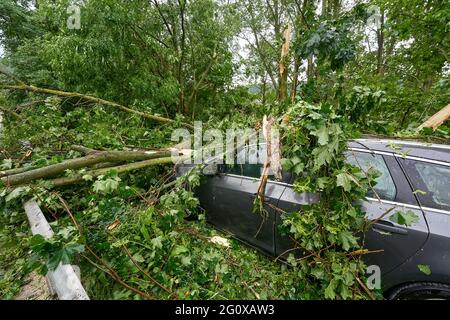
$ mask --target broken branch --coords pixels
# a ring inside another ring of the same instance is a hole
[[[4,184],[9,185],[18,185],[26,183],[36,179],[39,179],[54,176],[60,174],[69,169],[78,169],[100,163],[107,162],[115,162],[132,161],[145,160],[166,157],[172,154],[168,151],[157,152],[129,151],[105,151],[103,152],[98,152],[92,153],[84,157],[64,161],[60,163],[40,168],[37,168],[17,174],[5,176],[1,178]]]

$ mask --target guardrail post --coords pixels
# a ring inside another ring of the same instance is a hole
[[[62,265],[61,262],[56,269],[47,273],[47,278],[51,292],[55,292],[60,300],[90,300],[78,277],[72,265]],[[44,238],[48,239],[52,237],[54,233],[35,200],[30,200],[24,203],[24,208],[30,224],[33,235],[38,234],[42,235]]]

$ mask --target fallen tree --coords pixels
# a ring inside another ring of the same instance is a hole
[[[157,165],[173,163],[174,159],[171,157],[162,157],[158,158],[142,161],[132,163],[113,167],[109,167],[95,170],[88,171],[82,174],[69,177],[63,177],[54,179],[49,181],[53,187],[56,187],[74,184],[84,181],[83,177],[87,175],[93,177],[97,177],[105,174],[111,171],[114,171],[119,174],[155,165]],[[175,162],[180,162],[189,158],[189,156],[181,156],[177,158]]]
[[[69,169],[73,170],[91,166],[95,164],[109,162],[114,163],[128,161],[136,161],[169,157],[170,160],[170,151],[164,151],[104,151],[92,153],[84,157],[64,161],[60,163],[34,169],[27,171],[5,176],[1,178],[2,182],[6,185],[12,186],[17,185],[24,184],[31,181],[43,178],[50,177],[60,174]]]

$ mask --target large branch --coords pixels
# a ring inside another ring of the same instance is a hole
[[[174,158],[170,157],[164,157],[162,158],[152,159],[118,166],[89,171],[86,172],[82,175],[78,175],[70,177],[63,177],[54,179],[49,181],[53,187],[57,187],[69,185],[78,183],[83,181],[83,175],[88,175],[95,177],[106,174],[113,170],[119,174],[155,165],[173,163]],[[189,156],[181,156],[176,159],[178,163],[189,158]]]
[[[18,168],[12,169],[10,169],[2,171],[0,171],[0,177],[10,176],[28,171],[29,171],[38,167],[35,166],[27,166]]]
[[[106,100],[92,96],[74,92],[69,92],[51,89],[43,88],[25,84],[19,84],[17,85],[1,85],[0,88],[17,90],[21,90],[52,95],[64,97],[76,97],[88,101],[99,104],[115,107],[123,111],[130,113],[136,114],[144,118],[152,120],[163,123],[175,123],[175,120],[158,116],[144,112],[138,111],[122,105],[117,103]],[[192,129],[193,127],[192,125],[185,123],[181,123],[185,126]]]
[[[112,162],[135,161],[167,157],[171,155],[170,151],[152,151],[148,152],[140,151],[104,151],[92,153],[84,157],[64,161],[60,163],[34,169],[24,172],[12,175],[2,177],[1,180],[6,185],[18,185],[27,183],[33,180],[55,176],[64,172],[64,171],[69,169],[74,170],[94,165],[99,163]]]
[[[432,128],[434,132],[442,123],[444,123],[450,116],[450,104],[448,104],[448,105],[432,116],[421,125],[419,126],[418,131],[420,131],[424,128]]]

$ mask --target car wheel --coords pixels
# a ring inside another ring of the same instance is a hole
[[[413,283],[411,284],[405,285],[393,290],[387,297],[390,300],[434,300],[432,299],[441,300],[450,300],[450,285],[438,283]]]

